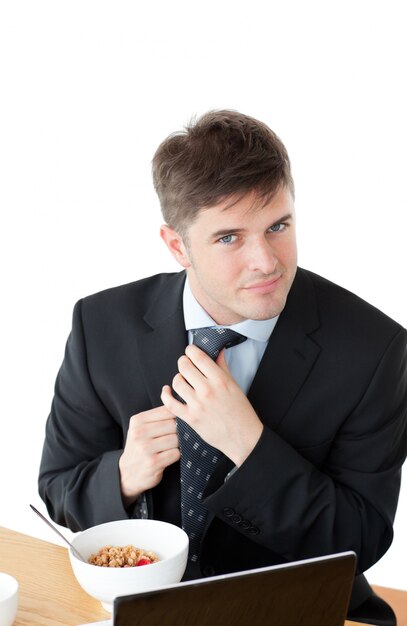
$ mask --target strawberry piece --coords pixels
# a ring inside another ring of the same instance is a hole
[[[143,557],[137,562],[137,566],[141,566],[151,564],[151,560],[149,558],[145,557]]]

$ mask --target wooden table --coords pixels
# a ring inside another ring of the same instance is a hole
[[[78,584],[71,569],[67,550],[60,546],[4,528],[0,526],[0,570],[14,576],[20,583],[20,597],[18,614],[13,626],[77,626],[82,623],[109,619],[109,615],[101,606],[99,602],[90,597]],[[346,626],[357,626],[356,622],[345,621]]]
[[[20,587],[19,609],[13,626],[77,626],[82,623],[109,619],[109,614],[102,608],[100,603],[82,590],[72,572],[67,549],[5,528],[0,527],[0,570],[13,576],[18,580]]]

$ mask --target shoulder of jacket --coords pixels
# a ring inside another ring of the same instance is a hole
[[[399,331],[404,330],[400,324],[385,313],[359,296],[347,289],[311,271],[299,268],[299,272],[308,283],[312,285],[320,309],[330,310],[339,319],[352,320],[356,323],[362,324],[366,323],[370,326],[375,328],[377,333],[384,329],[391,334],[395,334]]]
[[[111,287],[87,296],[79,300],[86,305],[100,304],[103,302],[112,302],[120,300],[131,300],[140,296],[141,294],[145,297],[152,295],[156,292],[159,293],[162,288],[172,279],[182,273],[161,273],[118,286]]]

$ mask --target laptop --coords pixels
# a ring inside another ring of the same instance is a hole
[[[183,582],[148,592],[119,597],[114,600],[113,626],[298,626],[343,626],[345,620],[355,573],[356,555],[352,551],[236,573]]]

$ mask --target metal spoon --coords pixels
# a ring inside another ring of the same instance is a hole
[[[58,529],[31,504],[29,505],[31,508],[48,526],[49,526],[68,544],[76,558],[86,563],[87,562],[74,546],[68,540]]]

